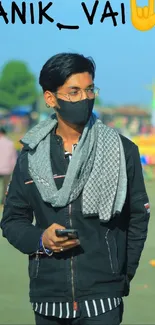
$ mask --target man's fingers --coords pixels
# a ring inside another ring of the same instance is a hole
[[[63,242],[55,242],[55,246],[60,247],[64,247],[64,248],[72,245],[76,245],[79,244],[79,240],[67,240]]]
[[[154,5],[155,0],[148,0],[148,2],[149,14],[153,14],[154,12],[155,3]]]
[[[68,239],[68,237],[62,237],[52,236],[54,237],[54,241],[53,239],[54,243],[60,244],[58,243],[61,243],[66,242]]]
[[[64,250],[67,250],[75,247],[80,245],[80,243],[76,243],[76,244],[69,245],[65,247],[64,246]]]
[[[58,247],[60,248],[56,247],[55,249],[52,250],[56,253],[61,253],[69,250],[79,245],[76,244],[75,245],[71,245],[66,247]]]
[[[75,240],[74,242],[68,241],[64,244],[61,246],[59,245],[58,247],[57,245],[53,246],[52,245],[52,250],[57,253],[60,252],[68,250],[77,246],[80,245],[80,241],[78,239],[75,243]]]
[[[67,241],[68,243],[68,237],[67,240],[59,241],[55,240],[57,241],[54,241],[54,245],[57,247],[59,247],[63,245],[64,246]]]
[[[73,239],[75,240],[70,240],[66,241],[63,245],[63,247],[65,247],[73,245],[79,245],[80,243],[81,242],[77,239]]]

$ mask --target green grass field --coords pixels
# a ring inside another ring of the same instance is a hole
[[[17,324],[24,325],[34,324],[34,320],[33,315],[29,301],[28,292],[27,258],[27,257],[15,250],[12,246],[8,244],[6,240],[0,237],[1,256],[0,269],[0,324]],[[155,267],[149,264],[150,260],[155,260],[155,243],[154,245],[155,223],[154,219],[155,213],[155,182],[149,182],[146,184],[151,204],[151,221],[150,219],[148,238],[141,259],[139,268],[133,281],[132,282],[130,296],[124,299],[125,309],[123,325],[141,324],[155,324]]]

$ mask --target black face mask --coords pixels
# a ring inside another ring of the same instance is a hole
[[[65,101],[59,98],[57,98],[57,101],[60,107],[60,109],[56,107],[55,108],[56,110],[62,118],[65,121],[72,124],[77,125],[85,125],[88,121],[92,113],[93,108],[95,99],[87,99],[75,102],[73,102]]]

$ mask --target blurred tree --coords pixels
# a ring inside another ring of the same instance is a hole
[[[41,91],[38,97],[38,111],[41,115],[43,113],[48,114],[50,115],[54,113],[54,109],[51,107],[46,106],[46,105],[42,91]]]
[[[36,83],[34,75],[30,72],[27,66],[24,62],[20,61],[11,61],[6,64],[2,70],[0,78],[0,107],[6,108],[7,109],[11,109],[18,106],[29,105],[30,105],[34,104],[37,98],[37,92]]]
[[[100,98],[101,97],[96,97],[95,101],[95,105],[98,106],[102,106],[102,102]]]

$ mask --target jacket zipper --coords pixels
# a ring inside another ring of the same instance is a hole
[[[75,300],[75,295],[74,280],[74,275],[73,260],[73,254],[71,257],[71,280],[72,290],[73,306],[73,310],[77,311],[78,307],[77,302]],[[69,204],[69,212],[70,224],[71,229],[72,227],[72,217],[71,219],[72,206],[73,205]]]
[[[37,252],[35,258],[36,265],[36,269],[35,278],[37,278],[39,269],[39,264],[40,262],[39,255]]]

